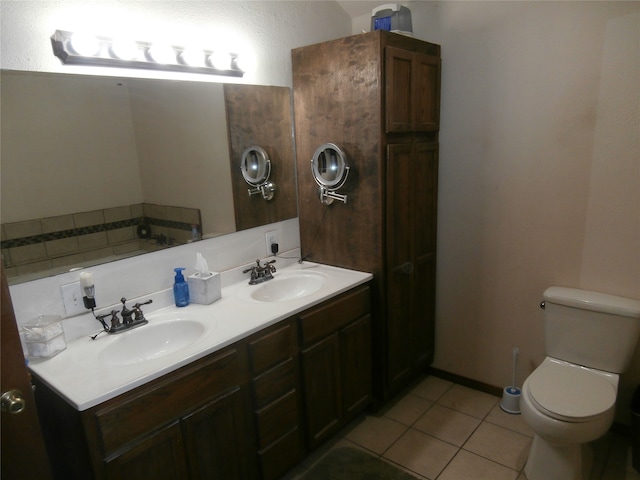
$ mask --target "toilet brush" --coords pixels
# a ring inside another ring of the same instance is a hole
[[[503,397],[500,405],[502,410],[511,414],[520,414],[520,410],[519,403],[521,394],[521,390],[516,387],[516,375],[519,352],[519,347],[513,347],[513,373],[511,386],[505,387],[503,393]]]

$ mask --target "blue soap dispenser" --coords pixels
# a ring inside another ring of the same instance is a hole
[[[178,307],[184,307],[188,305],[190,301],[189,294],[188,284],[185,280],[182,271],[186,268],[174,268],[175,274],[175,280],[173,288],[175,301],[175,305]]]

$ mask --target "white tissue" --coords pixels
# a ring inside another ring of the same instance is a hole
[[[195,269],[195,273],[187,278],[191,303],[195,303],[208,305],[221,298],[221,287],[220,274],[217,272],[210,272],[208,265],[201,253],[197,253]]]
[[[210,271],[206,260],[202,255],[202,254],[198,252],[197,254],[195,267],[195,271],[203,278],[209,275]]]

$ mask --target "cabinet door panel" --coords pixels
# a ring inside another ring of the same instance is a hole
[[[371,359],[371,315],[366,315],[343,329],[340,333],[340,343],[343,384],[342,388],[344,396],[343,401],[345,413],[349,419],[363,409],[371,399],[372,386],[371,371],[372,366]]]
[[[244,423],[243,407],[244,403],[240,389],[236,388],[229,393],[210,402],[182,419],[182,426],[186,449],[189,453],[188,469],[190,479],[236,479],[251,478],[250,472],[251,458],[250,453],[256,446],[247,443],[246,427]]]
[[[435,308],[435,290],[437,203],[438,147],[437,143],[424,143],[415,145],[415,154],[414,177],[415,185],[413,189],[415,197],[414,201],[415,223],[417,227],[414,234],[414,244],[415,270],[413,290],[412,338],[414,342],[414,363],[416,368],[424,368],[432,362],[434,350]]]
[[[411,132],[430,132],[439,130],[440,67],[440,58],[431,56],[425,54],[388,46],[385,50],[385,94],[386,132],[390,133]]]
[[[386,100],[386,132],[407,132],[412,130],[413,123],[412,102],[412,53],[402,49],[391,47],[386,47],[385,52],[386,70],[386,76],[385,80],[386,84],[385,92]]]
[[[417,258],[436,252],[437,204],[438,156],[438,143],[421,143],[415,145],[414,161],[412,178],[413,182],[412,188],[414,192],[413,208],[415,217],[414,221],[417,227],[414,234],[415,238],[415,254]]]
[[[107,478],[111,480],[145,480],[149,479],[160,480],[175,480],[188,479],[179,423],[176,422],[158,431],[141,441],[136,443],[133,447],[111,458],[106,460]]]
[[[439,130],[439,121],[440,75],[440,58],[416,53],[413,57],[414,76],[413,81],[413,105],[414,105],[412,122],[415,131],[424,132]]]
[[[387,361],[388,367],[387,380],[392,388],[405,382],[411,372],[413,361],[412,349],[406,344],[411,338],[411,289],[413,272],[415,268],[412,252],[413,221],[414,215],[412,200],[413,176],[411,169],[413,147],[409,144],[388,146],[387,188],[387,250],[386,254],[387,264],[387,294],[388,302],[387,315],[388,319],[387,328]]]
[[[339,346],[339,335],[335,333],[302,352],[303,371],[308,441],[311,447],[318,445],[323,440],[327,438],[339,427],[342,416],[341,404],[342,396],[340,389],[341,384]]]

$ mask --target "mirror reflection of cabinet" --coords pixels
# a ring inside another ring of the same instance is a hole
[[[404,387],[433,361],[435,309],[435,256],[440,79],[440,46],[385,31],[376,31],[292,50],[295,125],[298,166],[299,212],[302,253],[312,253],[314,261],[374,273],[372,296],[373,305],[374,387],[377,401],[385,399]],[[307,163],[317,145],[329,140],[341,146],[358,176],[343,191],[349,196],[349,203],[340,209],[319,204],[312,180],[307,172]]]
[[[227,124],[230,150],[231,176],[235,212],[236,228],[242,230],[278,221],[283,218],[291,218],[297,216],[297,204],[295,180],[294,159],[292,144],[291,95],[288,87],[255,86],[224,84],[225,103],[227,108]],[[262,195],[247,195],[247,184],[240,168],[243,154],[248,148],[257,145],[261,147],[270,160],[270,181],[277,186],[277,193],[273,201],[264,201]]]

